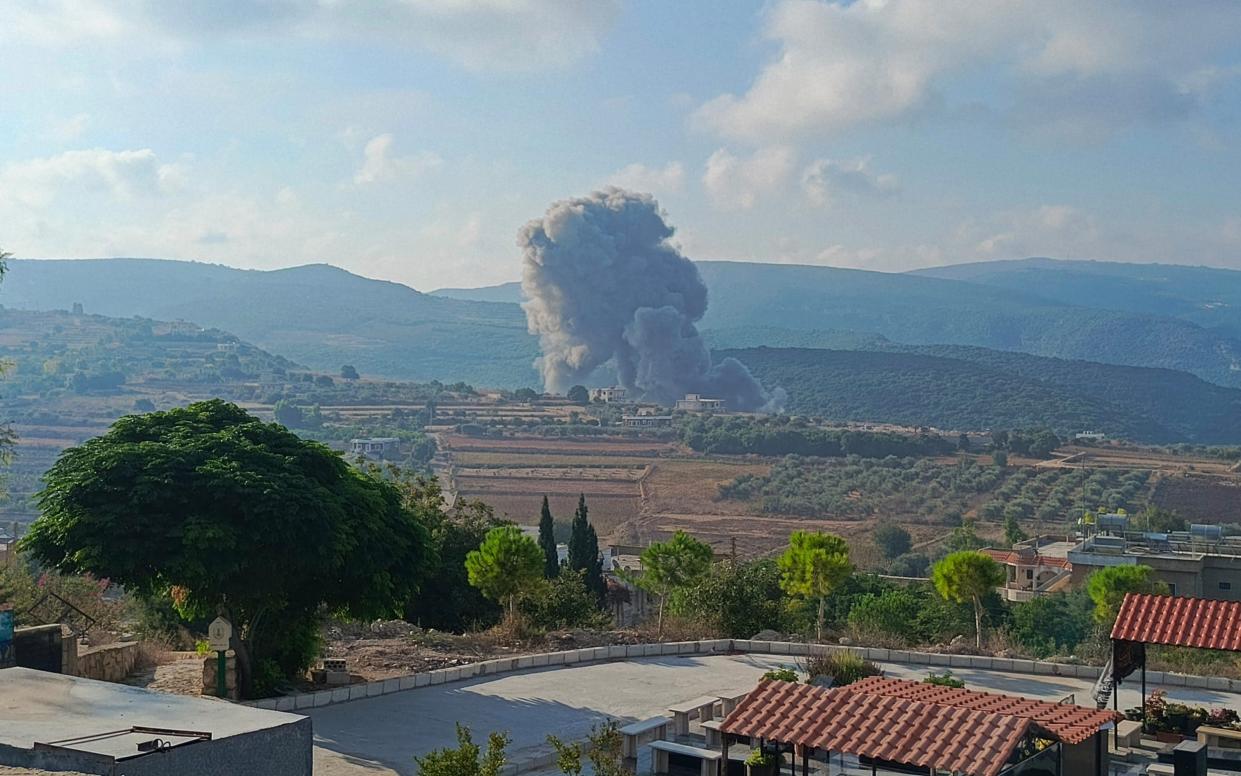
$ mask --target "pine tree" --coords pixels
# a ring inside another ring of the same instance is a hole
[[[554,533],[554,521],[549,506],[548,498],[544,494],[539,525],[539,533],[538,542],[543,552],[545,560],[544,569],[544,575],[548,580],[557,577],[560,571],[560,565]]]
[[[579,503],[573,519],[568,551],[568,567],[573,570],[581,569],[585,571],[585,582],[587,587],[595,597],[600,607],[604,606],[606,594],[606,583],[603,578],[602,567],[602,559],[599,551],[597,533],[588,521],[588,509],[583,494],[579,498]]]

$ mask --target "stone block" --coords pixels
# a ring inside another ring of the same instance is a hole
[[[375,697],[383,694],[384,690],[384,681],[373,681],[375,682],[370,682],[365,685],[367,697]]]
[[[613,645],[606,648],[607,650],[607,658],[611,660],[623,659],[628,656],[626,645]]]
[[[890,658],[890,650],[883,648],[871,648],[867,650],[867,659],[868,659],[874,662],[888,662]]]
[[[565,661],[566,652],[554,652],[547,655],[547,665],[563,665]]]
[[[1021,673],[1034,674],[1035,672],[1035,661],[1015,659],[1013,661],[1013,671]]]
[[[459,681],[462,677],[462,670],[459,666],[454,668],[444,669],[444,681],[448,682]]]
[[[788,644],[790,655],[799,656],[808,656],[809,654],[810,644],[803,642],[793,642]]]
[[[416,688],[420,687],[429,686],[431,682],[431,675],[427,672],[422,672],[414,676]]]
[[[751,641],[750,642],[750,653],[770,654],[772,650],[771,642],[763,641]]]
[[[532,662],[534,667],[541,667],[548,666],[550,663],[549,655],[546,653],[541,653],[532,656]]]
[[[296,700],[294,696],[284,696],[277,699],[276,711],[293,711],[296,707]]]
[[[351,685],[349,688],[349,700],[357,700],[367,697],[367,684],[361,683],[359,684]]]
[[[679,644],[672,642],[659,644],[660,650],[659,654],[664,655],[675,655],[679,654]]]
[[[1185,675],[1166,671],[1163,684],[1175,686],[1185,686],[1187,683]]]
[[[246,704],[257,708],[271,710],[275,710],[279,699],[273,698],[269,699],[264,699]]]
[[[1212,690],[1229,691],[1231,690],[1231,683],[1229,679],[1225,677],[1207,677],[1207,687]]]
[[[383,680],[382,687],[382,694],[389,694],[400,690],[400,682],[399,678],[392,678]]]
[[[332,703],[333,691],[329,690],[325,690],[317,692],[312,695],[313,703],[314,708],[328,705]]]
[[[889,661],[896,663],[910,663],[910,654],[908,651],[898,650],[889,650]]]
[[[960,655],[949,655],[948,666],[955,667],[966,668],[970,667],[970,656]]]
[[[752,640],[739,640],[733,640],[733,650],[740,652],[748,653],[754,651]]]
[[[788,642],[769,642],[769,651],[773,654],[789,655],[792,651]]]
[[[517,668],[521,669],[525,669],[533,667],[533,656],[520,656],[517,660]]]
[[[399,677],[398,684],[399,690],[403,691],[412,689],[416,686],[415,681],[415,674]]]
[[[603,646],[594,648],[591,651],[591,660],[597,661],[606,660],[610,657],[612,647]]]
[[[314,694],[304,693],[292,696],[295,702],[294,707],[296,709],[312,708],[314,704]]]
[[[464,680],[477,676],[480,672],[480,666],[476,663],[472,663],[460,666],[460,678]]]
[[[350,687],[340,687],[331,691],[332,703],[339,703],[347,701],[351,699],[350,691]]]
[[[654,643],[652,644],[647,644],[643,645],[643,656],[658,656],[662,654],[663,645],[659,643]]]

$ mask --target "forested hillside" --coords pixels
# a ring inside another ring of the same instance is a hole
[[[1241,440],[1241,391],[1215,386],[1184,373],[1041,358],[975,348],[939,347],[890,352],[762,348],[717,351],[718,355],[740,358],[767,387],[783,387],[788,394],[787,411],[839,420],[878,421],[961,430],[1047,426],[1066,434],[1089,429],[1146,442],[1234,443]]]
[[[328,265],[311,265],[276,271],[251,271],[198,263],[136,259],[69,261],[12,261],[0,293],[0,305],[33,310],[67,310],[80,301],[86,312],[121,317],[138,315],[161,320],[181,319],[225,330],[255,344],[319,370],[333,371],[348,362],[365,373],[400,379],[458,381],[507,387],[538,384],[532,364],[537,353],[535,340],[526,331],[524,313],[515,305],[461,301],[426,295],[398,283],[367,279]]]

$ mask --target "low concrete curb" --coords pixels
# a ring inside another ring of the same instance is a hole
[[[903,663],[950,668],[986,670],[1096,680],[1101,669],[1096,666],[1002,658],[793,642],[718,639],[714,640],[607,646],[502,658],[345,687],[247,702],[247,706],[289,712],[341,703],[434,685],[534,668],[617,661],[656,656],[685,656],[742,653],[795,658],[850,652],[870,661],[886,663]],[[1172,685],[1241,693],[1241,680],[1218,677],[1206,677],[1151,671],[1146,676],[1149,685]]]

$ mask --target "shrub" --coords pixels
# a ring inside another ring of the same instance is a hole
[[[823,657],[812,657],[807,661],[806,668],[809,683],[822,676],[831,678],[833,687],[845,686],[866,677],[882,675],[882,671],[874,664],[849,651],[842,651]]]
[[[776,757],[771,753],[758,748],[753,748],[743,763],[748,766],[759,767],[767,767],[776,764]]]
[[[799,681],[799,677],[795,670],[787,667],[770,670],[764,673],[762,677],[765,680],[769,680],[789,682],[795,683]]]
[[[587,589],[584,579],[584,570],[573,571],[565,569],[561,574],[524,596],[518,607],[530,626],[538,630],[552,630],[570,628],[606,628],[610,623],[610,616],[596,607],[594,595]]]
[[[939,686],[961,689],[965,687],[965,681],[953,676],[950,670],[946,669],[942,674],[938,674],[931,672],[927,677],[923,679],[923,683]]]

